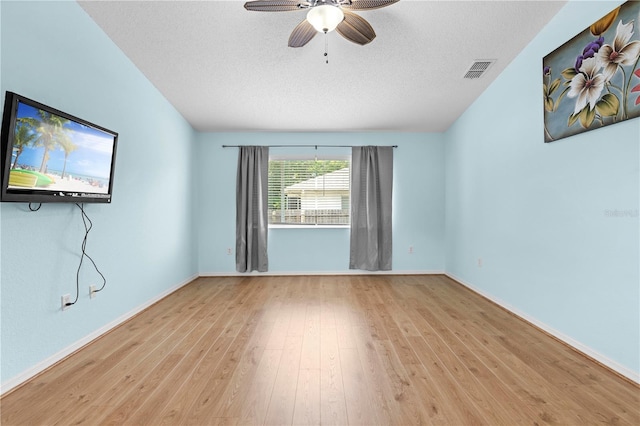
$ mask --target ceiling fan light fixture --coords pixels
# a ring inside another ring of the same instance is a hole
[[[319,32],[327,33],[333,31],[344,19],[344,14],[340,7],[332,5],[319,5],[311,8],[307,14],[307,21]]]

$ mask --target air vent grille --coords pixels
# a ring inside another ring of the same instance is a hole
[[[481,77],[490,67],[496,60],[476,60],[471,66],[464,76],[463,78],[468,79],[476,79]]]

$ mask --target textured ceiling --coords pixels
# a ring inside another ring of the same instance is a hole
[[[359,12],[375,29],[377,36],[369,45],[360,46],[347,41],[334,32],[327,36],[329,64],[324,63],[325,35],[319,34],[304,47],[295,49],[287,47],[290,31],[307,16],[304,11],[286,12],[248,12],[243,7],[244,1],[91,1],[79,3],[93,19],[186,119],[199,131],[404,131],[441,132],[446,130],[485,89],[558,11],[566,1],[401,1],[386,8]],[[471,64],[477,59],[497,60],[482,77],[474,80],[462,79]]]

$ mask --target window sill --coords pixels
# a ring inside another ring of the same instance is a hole
[[[349,229],[351,225],[330,225],[332,224],[324,225],[293,225],[273,224],[269,224],[268,227],[270,229]]]

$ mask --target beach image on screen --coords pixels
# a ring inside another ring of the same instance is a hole
[[[109,194],[109,181],[114,145],[114,136],[106,132],[34,107],[30,105],[19,102],[15,125],[8,188],[79,193]]]

